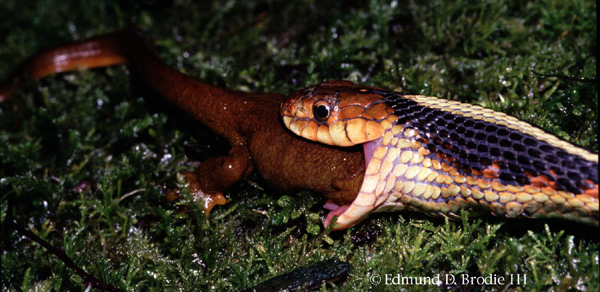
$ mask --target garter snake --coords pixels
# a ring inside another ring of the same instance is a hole
[[[396,210],[410,210],[456,218],[461,210],[467,209],[476,212],[487,212],[497,216],[542,218],[557,217],[598,225],[598,155],[573,145],[511,116],[475,105],[418,95],[406,95],[378,88],[357,85],[346,81],[329,81],[294,93],[282,104],[281,111],[284,123],[292,132],[307,139],[335,146],[364,145],[366,172],[361,188],[353,202],[328,202],[325,207],[331,210],[325,224],[329,224],[334,216],[338,216],[334,229],[344,229],[359,222],[372,212]]]

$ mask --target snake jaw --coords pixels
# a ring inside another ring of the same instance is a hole
[[[293,118],[289,116],[284,116],[286,115],[282,116],[283,121],[285,126],[288,128],[289,128],[291,123],[293,120]]]
[[[351,206],[349,205],[341,205],[341,206],[330,200],[328,200],[323,207],[327,210],[331,210],[330,211],[326,216],[326,217],[324,221],[324,227],[327,228],[331,223],[334,217],[335,217],[336,215],[338,220],[342,214]],[[339,224],[337,220],[336,220],[332,229],[337,230],[339,226]]]
[[[324,226],[328,227],[334,217],[337,216],[337,220],[334,224],[332,230],[342,230],[353,226],[365,219],[368,215],[376,210],[385,200],[382,200],[382,194],[377,195],[360,192],[352,203],[340,206],[329,200],[327,202],[324,206],[325,209],[330,210],[324,221]],[[374,152],[377,146],[375,142],[368,142],[363,144],[365,164],[368,167]],[[363,181],[363,188],[368,182]]]

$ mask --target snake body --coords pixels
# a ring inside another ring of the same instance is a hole
[[[573,145],[511,116],[475,105],[418,95],[406,95],[373,87],[361,86],[345,81],[328,81],[293,94],[282,104],[281,111],[284,123],[293,133],[314,141],[339,146],[364,145],[366,171],[361,188],[353,202],[328,202],[325,207],[331,210],[326,220],[326,226],[337,215],[333,229],[347,228],[359,222],[372,212],[399,210],[421,211],[428,214],[455,217],[463,210],[513,218],[520,217],[544,218],[556,217],[583,222],[598,226],[598,155]]]

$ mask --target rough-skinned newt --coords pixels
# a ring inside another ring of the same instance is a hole
[[[221,192],[256,170],[274,190],[281,192],[300,190],[309,190],[323,194],[328,199],[343,202],[352,201],[360,189],[365,169],[363,153],[358,149],[346,149],[324,145],[298,137],[286,130],[279,114],[280,105],[285,97],[276,93],[248,93],[216,87],[196,80],[170,67],[159,60],[142,38],[132,31],[121,31],[45,50],[33,56],[21,64],[0,86],[0,102],[6,101],[15,87],[19,87],[25,78],[41,78],[50,74],[84,68],[94,68],[129,63],[135,68],[150,87],[172,104],[228,141],[231,146],[228,155],[208,158],[195,171],[184,174],[191,193],[204,202],[204,208],[207,214],[215,205],[227,203]]]

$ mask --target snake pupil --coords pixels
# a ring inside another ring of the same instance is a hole
[[[329,118],[330,111],[329,106],[321,104],[322,105],[316,105],[313,109],[313,113],[316,120],[321,122],[327,120],[328,116]]]

